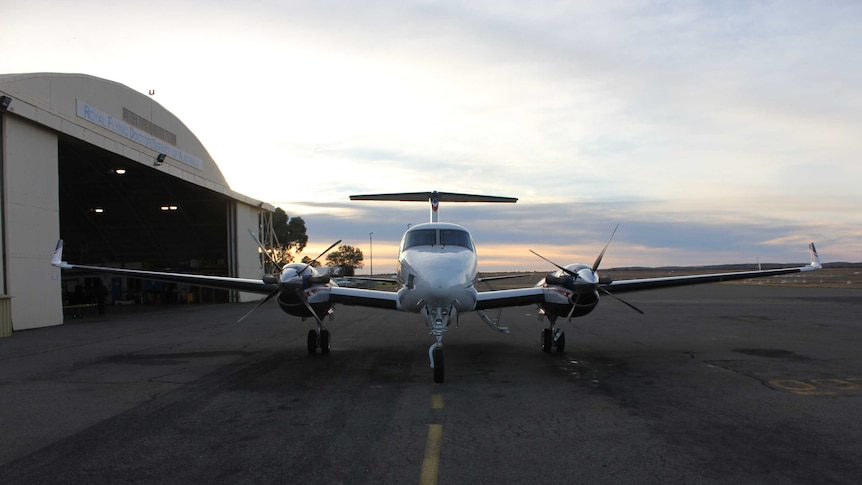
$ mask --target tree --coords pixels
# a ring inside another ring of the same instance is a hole
[[[320,267],[320,262],[316,260],[312,260],[309,256],[304,256],[301,261],[302,263],[307,264],[313,267]]]
[[[290,218],[283,209],[277,207],[275,211],[272,215],[272,226],[276,236],[281,246],[287,250],[292,250],[298,253],[302,252],[307,243],[308,239],[305,222],[301,217],[296,217]]]
[[[271,224],[272,230],[277,240],[277,244],[270,245],[271,241],[263,241],[268,253],[273,259],[281,264],[289,263],[294,261],[294,253],[300,253],[306,246],[308,239],[304,220],[300,217],[289,218],[289,217],[282,208],[276,208],[271,217]]]
[[[354,276],[356,268],[361,268],[364,266],[362,262],[364,258],[361,250],[352,246],[346,245],[341,245],[337,250],[332,252],[327,255],[327,266],[337,266],[341,267],[341,275],[346,276]]]

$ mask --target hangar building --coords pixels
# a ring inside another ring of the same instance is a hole
[[[98,284],[109,301],[129,302],[165,298],[240,301],[260,298],[256,295],[136,281],[124,278],[89,278],[85,275],[67,275],[49,264],[57,239],[64,239],[66,261],[80,264],[113,265],[137,269],[155,269],[256,278],[263,274],[257,246],[247,233],[247,228],[259,229],[274,207],[232,191],[212,158],[195,135],[182,122],[153,99],[116,82],[80,74],[33,73],[0,75],[0,293],[11,307],[12,327],[17,330],[62,324],[69,307]]]

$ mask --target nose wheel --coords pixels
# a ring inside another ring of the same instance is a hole
[[[445,373],[444,356],[443,349],[439,347],[433,348],[431,353],[433,369],[433,378],[435,383],[443,383],[445,379]]]

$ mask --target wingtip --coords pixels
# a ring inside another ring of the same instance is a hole
[[[62,263],[63,241],[61,238],[57,243],[52,257],[51,264],[54,266],[60,266]]]
[[[810,266],[817,269],[823,268],[814,243],[812,241],[809,245],[810,256],[811,260]]]
[[[65,268],[67,269],[73,267],[66,262],[62,261],[63,249],[63,239],[59,239],[56,246],[51,261],[51,265],[60,268]]]

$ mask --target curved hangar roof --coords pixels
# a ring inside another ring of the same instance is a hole
[[[162,170],[177,177],[255,205],[259,202],[232,191],[218,167],[202,144],[185,124],[154,100],[119,83],[83,74],[29,73],[0,75],[0,88],[19,99],[58,117],[52,120],[59,131],[117,153],[135,159],[134,146],[140,147],[143,156],[139,162],[152,166],[154,155],[167,154]],[[89,132],[105,136],[106,140],[88,137]],[[124,148],[118,145],[132,145]]]
[[[146,266],[164,268],[190,265],[192,260],[223,267],[230,235],[239,233],[230,214],[230,204],[237,203],[272,211],[274,207],[231,190],[215,162],[198,139],[184,123],[154,100],[119,83],[83,74],[29,73],[0,75],[0,91],[15,99],[10,108],[16,115],[46,126],[58,133],[61,235],[67,242],[67,253],[81,263],[140,263]]]

